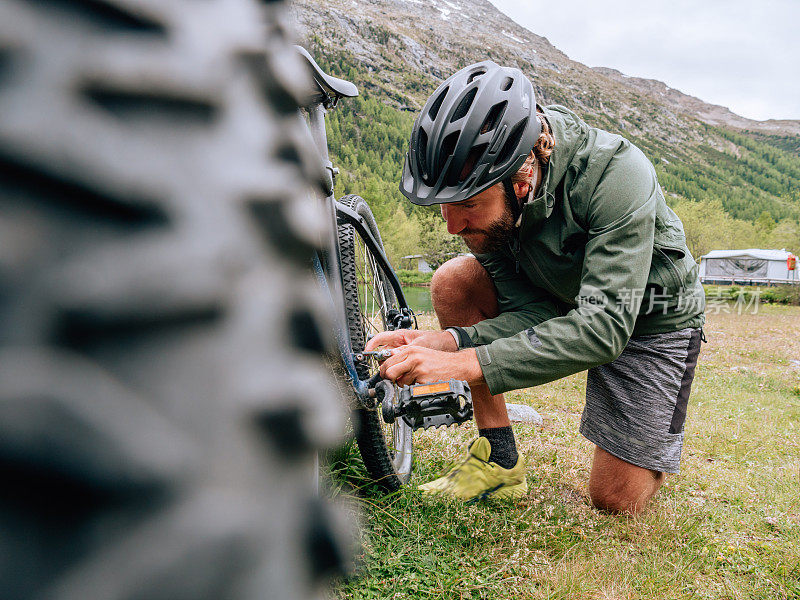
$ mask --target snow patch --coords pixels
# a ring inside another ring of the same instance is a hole
[[[455,10],[460,10],[462,7],[460,5],[444,0],[444,4]]]
[[[502,30],[502,34],[511,39],[519,43],[526,43],[526,41],[515,36],[504,30]]]
[[[444,8],[440,7],[436,8],[441,12],[440,17],[445,20],[449,20],[449,15],[452,11],[449,9]]]

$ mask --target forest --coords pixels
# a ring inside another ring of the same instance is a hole
[[[800,138],[728,129],[701,124],[701,142],[693,145],[670,146],[655,137],[633,137],[625,132],[615,130],[613,118],[595,124],[587,117],[588,123],[627,137],[645,152],[654,165],[667,201],[683,221],[690,251],[696,259],[713,249],[772,248],[800,251]],[[398,265],[401,256],[421,254],[434,266],[466,248],[458,237],[449,235],[437,208],[413,206],[400,193],[398,187],[415,111],[396,108],[397,102],[389,102],[386,94],[346,51],[315,55],[322,68],[356,83],[360,91],[359,97],[345,99],[326,115],[331,159],[341,172],[336,183],[336,196],[355,193],[367,199],[378,221],[386,249],[393,264]],[[425,98],[434,90],[434,83],[416,79],[408,82],[409,89]]]

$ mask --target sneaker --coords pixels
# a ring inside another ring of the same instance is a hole
[[[479,437],[470,444],[466,458],[443,476],[418,488],[424,493],[447,495],[470,503],[489,498],[520,498],[527,494],[528,488],[525,472],[524,459],[519,455],[516,465],[510,469],[506,469],[493,462],[487,462],[492,450],[489,440],[484,437]]]

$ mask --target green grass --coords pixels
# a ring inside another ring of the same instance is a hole
[[[405,285],[429,285],[433,276],[433,272],[427,273],[420,272],[414,269],[397,269],[396,273],[401,283]]]
[[[383,496],[365,480],[356,448],[344,447],[333,467],[333,494],[355,500],[362,517],[362,552],[358,574],[334,588],[336,598],[428,598],[455,599],[540,598],[567,599],[800,598],[800,368],[789,361],[800,359],[800,308],[769,305],[755,315],[711,314],[705,329],[710,342],[703,347],[692,394],[680,475],[670,476],[654,502],[639,518],[609,516],[590,507],[586,490],[592,447],[577,431],[584,400],[585,373],[536,388],[508,394],[506,400],[534,405],[546,419],[543,428],[515,424],[519,447],[528,461],[529,496],[520,502],[468,505],[424,498],[410,485],[395,495]],[[413,482],[432,479],[459,456],[475,433],[472,425],[421,433]]]
[[[783,304],[800,305],[800,285],[751,286],[733,285],[704,285],[704,289],[707,300],[720,300],[743,303],[743,309],[757,298],[758,304]],[[748,312],[752,311],[748,307]]]

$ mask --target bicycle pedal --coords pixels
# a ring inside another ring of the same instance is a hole
[[[423,384],[416,384],[401,387],[397,402],[392,395],[384,395],[382,402],[382,410],[384,421],[392,424],[397,418],[401,418],[414,430],[458,424],[468,421],[473,417],[473,407],[470,388],[466,381],[452,380]]]

